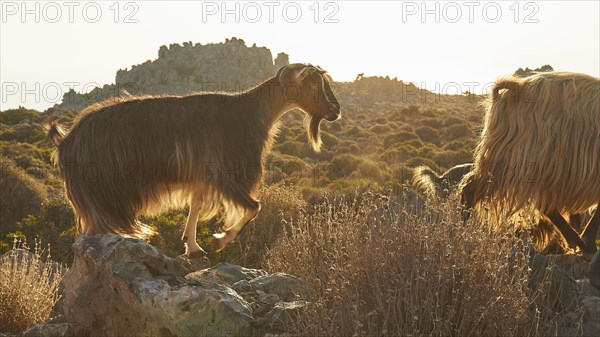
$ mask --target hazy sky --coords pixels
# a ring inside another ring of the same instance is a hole
[[[253,43],[270,48],[274,56],[281,51],[290,54],[290,61],[317,64],[327,70],[335,80],[353,80],[359,72],[368,75],[387,75],[415,83],[427,89],[452,93],[469,90],[480,93],[484,85],[521,67],[537,67],[550,63],[556,70],[575,71],[600,76],[600,0],[588,1],[457,1],[453,2],[433,1],[298,1],[294,2],[264,1],[247,2],[237,1],[171,1],[41,2],[1,1],[0,54],[1,109],[24,106],[42,110],[58,102],[70,87],[87,92],[96,84],[114,83],[116,70],[157,58],[158,48],[162,45],[189,41],[202,43],[221,42],[233,36],[244,39],[250,47]]]

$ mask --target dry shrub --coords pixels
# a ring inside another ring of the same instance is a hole
[[[245,227],[244,231],[239,234],[234,242],[230,243],[222,253],[222,260],[229,262],[243,265],[247,267],[261,267],[262,258],[266,250],[273,244],[283,231],[286,223],[290,220],[296,218],[300,214],[306,211],[307,205],[299,191],[295,188],[282,185],[266,185],[261,187],[259,194],[259,199],[261,202],[261,210],[256,219]]]
[[[15,223],[28,215],[39,215],[42,210],[42,204],[47,198],[47,189],[41,182],[31,177],[12,160],[0,157],[0,241],[7,234],[16,229]]]
[[[507,232],[492,232],[472,222],[462,225],[455,200],[442,205],[436,210],[424,210],[418,214],[405,205],[414,204],[414,200],[392,201],[386,197],[368,192],[356,196],[353,201],[335,200],[321,204],[313,215],[303,217],[293,224],[290,234],[282,237],[268,253],[265,264],[268,270],[288,272],[310,282],[317,292],[317,298],[299,318],[294,329],[304,336],[520,336],[543,335],[547,333],[540,309],[534,304],[534,298],[542,298],[528,289],[529,274],[525,254],[519,253],[511,258],[511,249],[518,241]]]
[[[45,263],[38,243],[32,253],[27,246],[14,241],[13,249],[0,258],[0,332],[18,333],[24,331],[30,324],[43,322],[47,320],[52,309],[58,298],[58,286],[64,273],[63,267],[50,261],[49,257],[45,260],[50,263]]]

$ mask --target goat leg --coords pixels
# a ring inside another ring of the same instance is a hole
[[[596,210],[592,218],[590,219],[585,228],[582,235],[583,240],[585,243],[586,247],[583,251],[585,260],[590,260],[595,253],[597,249],[596,248],[596,242],[595,244],[597,234],[600,227],[600,203],[599,206]]]
[[[569,246],[574,249],[579,247],[581,251],[585,251],[586,247],[585,243],[579,235],[568,223],[561,214],[557,211],[546,212],[546,216],[550,219],[560,232],[567,242]]]

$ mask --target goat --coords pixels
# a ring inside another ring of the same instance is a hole
[[[168,208],[181,208],[189,204],[189,212],[182,239],[185,244],[187,257],[194,258],[206,253],[196,242],[196,227],[199,219],[206,221],[222,211],[225,232],[214,234],[209,244],[212,251],[220,251],[257,215],[261,207],[256,195],[262,180],[266,155],[270,150],[278,129],[278,121],[284,113],[296,107],[308,114],[307,132],[312,147],[317,153],[321,146],[319,130],[321,120],[334,121],[341,116],[340,106],[331,89],[329,76],[321,68],[306,64],[292,64],[279,69],[276,75],[253,88],[237,94],[217,93],[202,93],[183,96],[147,96],[114,98],[88,107],[76,118],[68,134],[55,124],[50,126],[48,137],[57,148],[53,157],[64,182],[66,194],[78,218],[78,233],[89,235],[111,233],[142,238],[155,234],[150,228],[135,219],[142,214],[153,214]]]
[[[445,172],[440,176],[430,168],[426,166],[420,166],[414,169],[413,174],[413,179],[412,183],[415,190],[421,193],[426,197],[428,201],[439,200],[443,200],[449,197],[458,187],[463,177],[473,169],[473,163],[468,163],[466,164],[456,165]]]
[[[427,201],[430,203],[447,200],[451,195],[455,195],[459,190],[462,179],[470,173],[474,167],[473,163],[456,165],[445,172],[440,176],[430,168],[426,166],[420,166],[414,169],[413,178],[413,188],[425,196]],[[557,244],[565,250],[568,250],[568,243],[564,242],[563,238],[552,223],[546,218],[542,216],[530,230],[535,246],[541,251],[553,244]],[[583,226],[591,216],[589,216],[589,212],[585,212],[571,215],[568,215],[569,225],[579,232],[583,230]]]
[[[488,100],[482,135],[474,156],[474,169],[461,183],[463,205],[469,210],[485,200],[497,220],[503,209],[509,217],[527,206],[531,206],[547,216],[558,229],[571,247],[580,249],[587,259],[596,251],[595,239],[600,223],[600,212],[596,211],[585,227],[581,236],[570,226],[561,214],[575,214],[584,212],[600,202],[600,79],[588,75],[568,72],[545,72],[523,78],[511,77],[497,81]],[[465,212],[465,220],[469,213]]]

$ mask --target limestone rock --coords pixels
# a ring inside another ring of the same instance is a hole
[[[583,336],[600,336],[600,297],[587,297],[582,299],[583,322]]]
[[[600,250],[598,250],[593,257],[589,265],[588,276],[589,274],[590,284],[591,284],[598,289],[600,289]]]
[[[550,284],[546,294],[546,302],[552,307],[556,307],[566,311],[572,311],[577,307],[582,292],[582,288],[570,274],[566,271],[552,262],[545,256],[534,251],[532,251],[530,258],[530,264],[532,272],[530,283],[531,288],[535,290],[539,284],[543,284],[548,280]]]
[[[300,315],[307,304],[305,301],[298,301],[288,302],[278,301],[272,308],[261,320],[267,329],[277,331],[284,331],[286,327],[292,324],[299,315]]]
[[[312,288],[304,281],[294,276],[282,273],[273,273],[275,274],[261,276],[256,278],[249,282],[252,287],[258,291],[261,291],[265,293],[274,294],[278,295],[283,301],[291,302],[299,298],[306,299],[312,298],[314,294]]]
[[[542,284],[546,284],[548,287],[545,292],[544,300],[549,308],[554,308],[561,316],[557,329],[557,336],[600,336],[600,291],[591,284],[591,279],[586,279],[585,270],[588,264],[579,256],[573,255],[553,256],[545,256],[536,252],[530,247],[530,256],[529,263],[532,270],[530,286],[534,290]],[[592,269],[593,262],[589,268]]]
[[[570,274],[573,278],[577,279],[581,279],[587,277],[588,270],[590,263],[583,258],[582,256],[574,254],[553,254],[551,255],[546,255],[547,259],[554,264],[560,267]]]
[[[581,286],[582,290],[582,296],[585,297],[600,297],[600,289],[597,288],[590,284],[590,283],[589,279],[585,279],[577,280],[577,283]]]
[[[271,52],[268,48],[254,46],[248,47],[243,40],[234,37],[221,43],[203,45],[186,42],[182,45],[172,44],[168,46],[161,46],[158,51],[158,58],[133,66],[129,69],[122,69],[117,71],[114,84],[105,85],[85,93],[77,93],[72,90],[64,95],[62,103],[55,107],[65,109],[81,109],[93,103],[126,93],[133,94],[169,94],[180,95],[204,91],[238,91],[248,89],[274,75],[280,67],[289,64],[289,57],[284,53],[280,53],[274,63]]]
[[[247,303],[234,291],[220,283],[209,281],[198,282],[194,285],[189,284],[184,277],[186,270],[175,260],[162,255],[152,246],[141,240],[127,239],[115,235],[79,236],[74,245],[74,263],[63,279],[64,294],[60,304],[66,320],[72,323],[75,335],[89,333],[90,336],[98,336],[131,334],[166,336],[195,336],[213,332],[217,334],[243,335],[252,320],[252,313]]]
[[[223,282],[230,286],[239,281],[244,280],[248,281],[261,276],[268,275],[264,270],[250,269],[226,263],[218,263],[216,266],[189,274],[185,277],[189,280],[213,280]]]
[[[58,324],[36,324],[30,325],[26,331],[22,335],[22,337],[68,337],[73,336],[72,328],[71,324],[67,323],[60,323]]]
[[[62,296],[53,313],[54,318],[45,324],[30,327],[30,335],[51,336],[44,331],[61,331],[65,329],[72,335],[103,336],[126,335],[187,336],[247,336],[262,336],[267,333],[288,333],[291,323],[308,302],[314,292],[307,283],[293,276],[281,273],[269,274],[263,270],[246,268],[225,263],[221,263],[213,267],[189,273],[181,260],[166,257],[145,241],[120,237],[116,235],[78,236],[73,247],[74,264],[64,277],[61,285]]]

